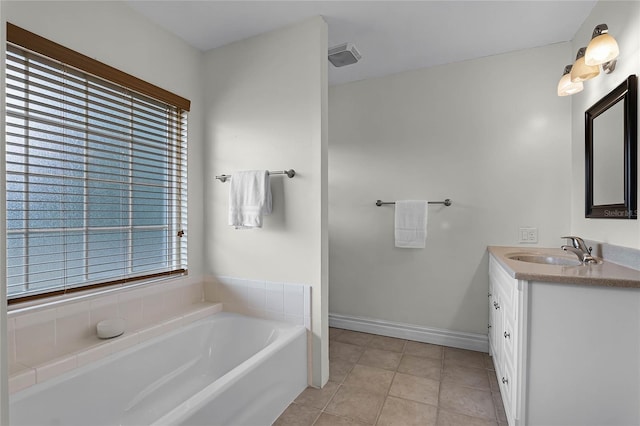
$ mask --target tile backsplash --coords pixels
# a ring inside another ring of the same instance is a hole
[[[305,326],[309,331],[311,327],[311,286],[304,284],[286,283],[247,279],[225,276],[217,276],[214,296],[216,301],[223,303],[224,310],[269,319],[278,320]]]
[[[603,258],[605,260],[619,265],[638,270],[640,270],[640,250],[626,247],[619,246],[597,241],[588,240],[586,241],[587,246],[593,247],[593,254],[597,257]]]
[[[126,322],[126,334],[150,327],[174,317],[182,315],[191,307],[203,303],[203,283],[175,282],[156,282],[156,283],[118,291],[87,296],[51,303],[24,307],[14,307],[8,314],[8,357],[10,374],[33,369],[40,367],[39,374],[44,375],[54,359],[64,361],[71,355],[104,342],[96,337],[96,324],[105,319],[123,317]]]

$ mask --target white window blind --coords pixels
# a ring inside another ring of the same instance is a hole
[[[185,272],[187,268],[186,233],[186,146],[187,114],[185,110],[131,90],[9,42],[7,49],[6,76],[6,111],[7,283],[9,300],[100,285],[119,284],[146,278]]]

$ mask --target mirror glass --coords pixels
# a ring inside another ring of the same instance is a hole
[[[625,219],[637,219],[637,163],[638,159],[637,142],[637,76],[631,75],[621,84],[606,95],[585,112],[585,170],[586,174],[585,187],[585,217],[590,218]]]
[[[618,102],[602,113],[593,124],[593,204],[598,205],[624,203],[624,102]]]

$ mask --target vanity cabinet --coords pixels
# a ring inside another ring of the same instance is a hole
[[[489,346],[509,425],[586,426],[640,425],[640,288],[632,288],[537,281],[513,278],[492,253],[489,268]]]
[[[516,424],[515,420],[518,412],[517,405],[519,396],[517,392],[521,383],[517,373],[522,369],[521,350],[517,347],[522,336],[516,330],[516,325],[521,323],[518,314],[522,311],[520,298],[523,294],[522,289],[524,283],[512,278],[508,274],[499,264],[495,258],[491,257],[489,270],[490,274],[489,307],[490,312],[489,335],[490,354],[492,355],[497,378],[507,418],[510,425]]]

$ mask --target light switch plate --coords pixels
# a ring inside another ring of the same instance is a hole
[[[519,227],[518,242],[521,243],[538,243],[538,229],[534,227]]]

